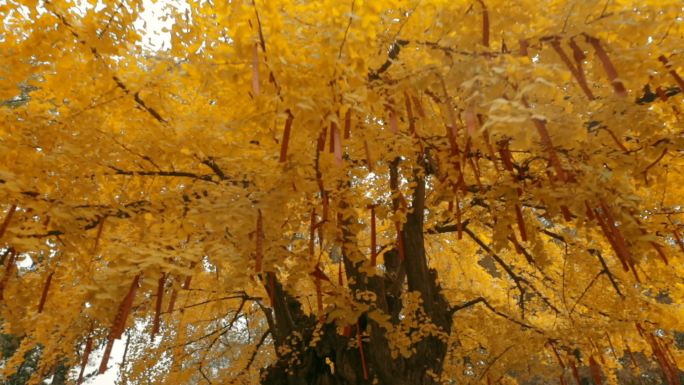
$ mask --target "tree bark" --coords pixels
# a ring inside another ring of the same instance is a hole
[[[262,381],[262,385],[345,385],[374,383],[404,385],[435,385],[440,382],[433,377],[440,375],[447,350],[447,342],[435,336],[428,336],[414,345],[415,353],[407,358],[399,356],[393,357],[384,329],[364,314],[359,318],[358,325],[364,336],[362,345],[369,377],[365,380],[361,353],[357,344],[356,327],[350,336],[339,335],[336,325],[327,323],[322,326],[320,340],[312,347],[310,343],[318,320],[304,314],[298,301],[290,295],[276,281],[276,297],[274,301],[276,348],[288,347],[287,352],[279,355],[275,363],[266,369]],[[431,321],[447,335],[451,332],[451,310],[446,299],[441,292],[436,271],[429,268],[425,253],[423,220],[424,216],[425,180],[413,172],[417,186],[412,198],[412,205],[402,230],[404,242],[404,260],[401,261],[396,247],[385,254],[385,275],[369,276],[360,270],[361,265],[367,262],[357,245],[356,235],[349,229],[355,218],[343,220],[343,258],[349,289],[353,292],[370,291],[376,294],[375,308],[389,315],[394,325],[399,322],[402,308],[401,295],[404,290],[414,291],[420,294],[424,311]],[[394,178],[398,174],[398,162],[392,162],[391,173]]]

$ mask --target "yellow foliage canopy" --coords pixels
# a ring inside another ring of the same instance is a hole
[[[4,365],[4,376],[14,372],[28,349],[42,345],[39,378],[63,361],[89,375],[90,350],[106,350],[98,371],[105,372],[113,342],[126,338],[127,353],[119,376],[129,383],[181,383],[289,384],[305,374],[311,384],[394,383],[522,383],[537,378],[568,383],[584,378],[615,384],[654,366],[669,385],[679,384],[684,355],[673,340],[684,319],[684,219],[682,91],[684,87],[684,12],[680,1],[428,0],[188,1],[167,10],[174,22],[165,49],[147,50],[136,26],[147,1],[93,2],[10,0],[0,5],[0,240],[3,264],[0,281],[2,331],[24,337],[19,351]]]

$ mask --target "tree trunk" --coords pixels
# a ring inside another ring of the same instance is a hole
[[[287,293],[275,279],[273,311],[275,316],[273,333],[276,347],[288,347],[288,353],[280,353],[276,362],[266,369],[262,381],[262,385],[337,385],[370,384],[422,385],[431,385],[440,383],[435,377],[440,376],[447,349],[447,342],[435,336],[428,336],[414,345],[414,353],[409,357],[393,357],[383,328],[364,314],[349,334],[341,335],[334,324],[327,323],[321,326],[320,338],[316,344],[310,344],[318,321],[314,317],[305,315],[299,302]],[[385,276],[368,276],[358,268],[368,262],[356,245],[355,234],[348,230],[354,219],[349,219],[343,223],[343,256],[349,289],[353,292],[368,291],[375,293],[377,299],[372,305],[389,316],[395,325],[399,322],[402,309],[401,294],[407,288],[420,294],[425,315],[446,335],[450,333],[452,312],[438,285],[436,271],[429,269],[425,254],[423,234],[423,216],[425,189],[424,180],[414,173],[417,186],[412,201],[412,206],[402,230],[404,247],[404,260],[400,262],[400,252],[396,247],[385,254]],[[364,366],[358,344],[357,327],[364,335],[362,344],[368,377],[364,379]],[[391,165],[391,183],[396,190],[398,175],[398,161]],[[395,202],[395,209],[399,209],[399,203]]]

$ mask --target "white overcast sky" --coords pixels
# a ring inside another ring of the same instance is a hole
[[[168,7],[173,7],[183,12],[187,8],[187,4],[181,0],[158,0],[154,3],[149,0],[144,0],[144,11],[135,25],[138,29],[143,30],[143,46],[151,50],[158,50],[164,48],[169,48],[170,42],[170,32],[173,22],[170,18],[163,20],[165,14],[168,14]]]

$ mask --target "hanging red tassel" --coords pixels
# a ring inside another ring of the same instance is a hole
[[[569,361],[572,373],[573,376],[577,384],[578,385],[582,385],[581,379],[578,372],[577,368],[573,360],[571,358]]]
[[[520,204],[516,204],[515,207],[515,212],[521,239],[524,243],[525,242],[527,241],[527,237],[525,224],[522,211]]]
[[[413,103],[416,108],[416,111],[421,118],[425,118],[426,116],[426,114],[421,102],[420,101],[417,97],[412,95],[411,98]]]
[[[86,341],[86,344],[84,349],[80,372],[79,371],[79,376],[77,381],[77,385],[79,385],[82,383],[85,369],[88,363],[90,352],[91,354],[92,346],[92,338],[88,337]]]
[[[586,40],[591,44],[595,51],[599,59],[602,63],[607,76],[611,83],[614,89],[616,95],[623,97],[627,97],[627,91],[622,82],[618,78],[617,69],[616,71],[615,67],[601,44],[599,39],[586,35]]]
[[[456,210],[457,232],[457,239],[460,240],[462,239],[463,228],[462,223],[461,216],[462,216],[460,204],[459,194],[457,191],[455,198],[456,199],[455,206]]]
[[[330,278],[322,271],[318,265],[314,268],[314,270],[309,274],[312,276],[322,281],[331,282]]]
[[[662,351],[663,351],[675,370],[675,372],[679,370],[678,369],[676,363],[676,359],[669,345],[663,340],[659,340],[660,344]]]
[[[669,71],[670,75],[674,78],[678,85],[679,85],[680,89],[684,89],[684,80],[672,67],[667,58],[663,55],[662,55],[657,59],[662,62]]]
[[[16,210],[17,207],[14,203],[10,208],[3,222],[0,226],[0,239],[1,239],[9,225],[10,222]]]
[[[360,326],[358,320],[356,324],[357,334],[357,338],[358,348],[360,353],[364,380],[368,380],[368,370],[367,365],[362,339]]]
[[[323,208],[322,219],[323,222],[327,222],[328,220],[329,206],[329,197],[327,192],[323,190],[322,197],[322,204]],[[319,234],[319,239],[321,235],[322,234]]]
[[[400,259],[401,262],[403,262],[405,258],[405,248],[404,235],[402,230],[401,225],[399,222],[395,222],[395,226],[397,233],[397,246]]]
[[[187,276],[186,277],[182,286],[182,289],[187,290],[190,288],[190,284],[192,279],[192,274],[191,274]],[[197,262],[192,261],[189,267],[190,271],[191,270],[195,267]]]
[[[418,136],[416,135],[415,124],[415,120],[411,103],[409,96],[407,92],[406,93],[405,91],[404,96],[405,105],[407,113],[409,126],[409,132],[414,136]]]
[[[528,48],[529,46],[529,42],[525,39],[519,39],[520,53],[521,56],[528,56],[529,54]]]
[[[322,248],[324,243],[324,238],[323,227],[322,225],[328,221],[329,202],[328,193],[322,190],[322,217],[321,222],[319,227],[318,225],[318,235],[319,247]]]
[[[514,182],[518,182],[514,172],[512,156],[507,143],[502,143],[499,150],[501,156],[502,162],[505,168],[510,174]],[[515,208],[515,214],[520,234],[520,237],[523,242],[527,242],[527,237],[526,228],[522,211],[520,204],[516,201]],[[522,190],[519,186],[516,190],[519,198],[522,196]]]
[[[327,127],[323,126],[321,133],[319,135],[317,142],[317,152],[321,152],[324,151],[325,147],[326,138],[327,132]]]
[[[4,289],[12,274],[15,268],[16,257],[16,253],[14,249],[10,248],[6,253],[5,267],[4,272],[0,281],[0,300],[4,300]]]
[[[160,324],[160,317],[162,305],[164,290],[165,283],[166,279],[166,273],[162,273],[160,279],[159,277],[157,292],[156,296],[155,313],[151,334],[153,339],[158,332]]]
[[[389,111],[389,115],[390,131],[394,134],[398,134],[399,132],[398,123],[398,119],[396,114],[394,110],[390,108]]]
[[[513,244],[515,248],[516,253],[520,255],[524,255],[524,251],[522,247],[518,241],[517,240],[511,226],[510,225],[508,226],[511,231],[511,232],[508,238]]]
[[[480,4],[482,8],[482,43],[484,47],[489,47],[489,39],[490,29],[489,14],[488,9],[483,0],[477,0]]]
[[[570,212],[568,207],[564,205],[561,205],[560,207],[562,215],[563,215],[564,219],[566,222],[570,222],[572,219],[572,213]]]
[[[594,100],[595,98],[592,92],[587,83],[585,75],[581,65],[582,63],[581,61],[577,63],[577,66],[573,65],[569,58],[560,44],[560,38],[555,39],[551,40],[551,45],[557,53],[565,65],[567,66],[571,73],[578,83],[580,87],[585,94],[589,100]],[[573,43],[571,39],[571,45]],[[576,53],[576,58],[578,57]]]
[[[98,250],[99,242],[101,238],[106,217],[102,217],[99,222],[95,239],[93,247],[93,254],[95,254]]]
[[[41,297],[38,308],[38,313],[42,312],[47,299],[48,293],[54,273],[55,272],[50,272],[48,276],[44,285]]]
[[[285,112],[287,112],[287,118],[285,124],[282,141],[281,142],[281,149],[279,161],[282,163],[286,161],[287,154],[290,136],[291,129],[294,118],[289,109]]]
[[[596,217],[588,202],[589,201],[585,201],[586,213],[587,219],[591,221],[592,220],[596,219]]]
[[[343,160],[342,147],[342,143],[340,133],[336,123],[332,123],[331,128],[331,144],[333,147],[334,158],[338,167],[342,166]]]
[[[344,129],[344,139],[349,139],[351,134],[351,108],[346,111],[344,120],[345,124]]]
[[[329,138],[329,147],[328,152],[330,153],[334,153],[335,149],[335,133],[334,131],[336,130],[337,126],[335,122],[331,121],[330,123]]]
[[[102,374],[106,372],[107,368],[108,361],[110,357],[112,348],[113,346],[114,340],[113,338],[109,338],[104,352],[103,355],[100,366],[98,370],[98,374]]]
[[[367,140],[365,140],[364,143],[364,151],[365,149],[367,167],[369,172],[373,172],[373,159],[372,161],[369,145]]]
[[[253,46],[252,63],[252,89],[256,97],[260,94],[259,66],[258,45],[256,42]]]
[[[126,322],[131,310],[138,287],[141,276],[139,273],[132,282],[128,292],[121,303],[110,332],[110,336],[109,337],[111,340],[120,338],[125,329]]]
[[[466,132],[469,136],[473,136],[477,133],[478,129],[478,123],[473,106],[469,106],[465,111],[466,125]]]
[[[343,257],[341,257],[339,262],[338,263],[338,284],[341,288],[344,284],[343,273]]]
[[[476,160],[474,160],[478,158],[471,157],[468,157],[468,162],[471,168],[476,179],[476,182],[478,186],[480,193],[484,193],[484,188],[481,182],[480,173],[479,167]]]
[[[601,372],[599,364],[594,360],[593,355],[589,360],[591,373],[594,380],[595,385],[602,385],[601,374]]]
[[[256,226],[256,234],[255,257],[255,273],[260,274],[262,269],[263,247],[264,240],[263,221],[261,210],[259,208],[258,212]]]
[[[553,145],[550,135],[546,127],[546,122],[543,120],[537,118],[533,118],[532,121],[536,128],[541,139],[542,143],[546,150],[549,154],[550,163],[556,172],[556,177],[561,181],[565,183],[569,181],[569,178],[566,172],[563,168],[554,146]]]
[[[610,232],[616,248],[615,252],[621,254],[621,257],[631,269],[636,280],[640,283],[640,280],[634,266],[635,264],[627,245],[626,241],[619,229],[615,225],[616,221],[609,208],[602,199],[600,202],[602,212],[605,217],[604,223],[609,232]]]
[[[177,298],[177,290],[174,288],[173,287],[171,294],[167,310],[167,313],[172,313],[174,310],[175,303]]]
[[[624,271],[629,271],[630,268],[615,240],[613,234],[607,225],[606,221],[598,210],[594,210],[597,221],[604,235],[611,245],[614,250],[616,255],[620,261],[622,265]]]

